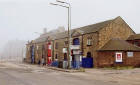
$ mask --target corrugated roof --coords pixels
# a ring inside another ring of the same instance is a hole
[[[137,34],[129,36],[130,37],[126,40],[133,40],[140,39],[140,34]]]
[[[112,39],[106,43],[103,47],[98,50],[99,51],[140,51],[140,47],[134,45],[129,43],[124,40],[116,39],[117,38],[113,39]]]

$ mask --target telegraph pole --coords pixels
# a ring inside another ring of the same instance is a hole
[[[71,59],[72,61],[71,52],[71,46],[70,48],[71,44],[71,4],[69,3],[57,0],[57,2],[66,4],[66,5],[62,5],[55,3],[49,3],[52,5],[60,6],[68,9],[68,53],[67,51],[69,58],[69,68],[71,68]],[[67,4],[69,6],[66,6]]]

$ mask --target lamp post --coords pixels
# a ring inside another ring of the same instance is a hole
[[[68,9],[68,53],[67,51],[69,58],[69,68],[71,68],[71,59],[72,61],[71,54],[71,46],[70,48],[71,42],[71,30],[70,32],[71,28],[71,7],[70,3],[65,2],[57,0],[56,1],[60,3],[66,4],[66,5],[63,5],[55,3],[49,3],[52,5],[60,6]],[[66,6],[67,4],[68,6]]]
[[[35,32],[33,33],[41,35],[43,33]]]

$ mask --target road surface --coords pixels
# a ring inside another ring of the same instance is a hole
[[[27,65],[17,63],[5,62],[7,63],[3,62],[5,63],[0,63],[0,85],[120,85],[116,82],[109,82],[100,80],[99,81],[97,76],[97,79],[87,78],[89,77],[85,76],[85,73],[70,73],[57,71],[51,70],[46,68],[33,65],[29,65],[25,64]]]

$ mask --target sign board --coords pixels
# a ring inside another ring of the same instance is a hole
[[[122,53],[121,52],[117,52],[116,55],[116,62],[122,62]]]
[[[67,53],[67,48],[63,48],[63,53]]]
[[[80,45],[70,45],[70,48],[73,49],[80,49]]]
[[[73,53],[74,55],[79,54],[82,52],[79,50],[74,50]]]
[[[70,61],[72,61],[72,56],[70,54]]]
[[[39,47],[37,44],[37,49],[38,51]]]
[[[51,45],[48,45],[48,49],[51,49]]]
[[[51,44],[52,43],[48,43],[47,45],[48,47],[47,51],[48,53],[47,52],[48,57],[51,57],[52,55]]]
[[[83,56],[83,58],[86,58],[86,56]]]
[[[80,56],[80,61],[82,61],[82,56]]]
[[[127,56],[129,57],[133,57],[133,52],[127,52]]]

